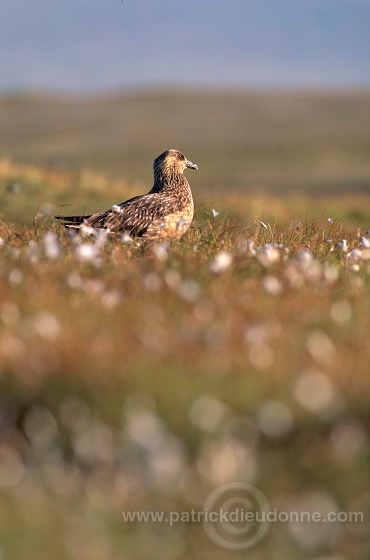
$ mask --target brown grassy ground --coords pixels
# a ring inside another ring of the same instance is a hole
[[[369,249],[363,248],[368,220],[365,195],[313,198],[291,194],[282,200],[270,194],[253,197],[230,191],[225,210],[221,195],[200,194],[195,224],[181,242],[160,245],[103,237],[71,238],[47,216],[68,199],[78,211],[89,197],[89,211],[134,194],[135,186],[86,171],[71,173],[16,165],[4,160],[0,166],[3,218],[0,230],[0,334],[1,390],[0,537],[5,558],[103,560],[122,558],[177,558],[182,559],[269,558],[289,560],[341,554],[345,559],[366,557],[365,524],[271,524],[269,532],[254,548],[235,553],[208,540],[201,523],[123,523],[121,511],[201,511],[209,493],[224,483],[238,481],[256,486],[278,510],[363,511],[366,488],[366,414],[368,403],[368,308]],[[213,203],[221,213],[215,217],[211,213]],[[248,541],[250,532],[240,536]],[[346,239],[347,247],[337,245]]]
[[[0,99],[0,460],[0,557],[9,560],[127,560],[217,560],[249,558],[253,560],[367,559],[366,521],[273,522],[253,547],[234,552],[232,544],[249,545],[262,523],[214,524],[213,539],[208,537],[201,522],[124,522],[122,512],[203,512],[208,495],[223,484],[237,482],[258,488],[278,512],[364,512],[367,507],[368,458],[369,268],[369,217],[368,93],[276,94],[154,92],[85,99],[26,97]],[[152,159],[167,147],[178,147],[199,164],[199,174],[189,174],[197,208],[193,227],[180,242],[156,245],[110,237],[70,238],[49,216],[101,210],[150,188]],[[224,490],[219,506],[259,511],[252,489]]]

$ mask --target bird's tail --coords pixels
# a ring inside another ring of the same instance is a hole
[[[85,215],[81,216],[53,216],[54,219],[60,220],[62,221],[64,226],[67,227],[77,227],[84,223],[85,220],[91,217],[91,215]]]

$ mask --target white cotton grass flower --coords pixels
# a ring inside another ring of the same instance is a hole
[[[53,260],[58,258],[61,253],[61,248],[58,237],[55,232],[49,231],[43,237],[45,256],[49,259]]]
[[[94,228],[83,223],[79,228],[79,232],[83,238],[91,235],[95,235],[96,232],[95,232]]]
[[[347,240],[345,239],[343,239],[337,243],[337,247],[341,249],[343,252],[347,252],[348,251]]]
[[[143,281],[145,288],[151,292],[159,292],[162,286],[162,280],[160,276],[155,272],[149,272],[143,279]]]
[[[312,262],[313,260],[313,256],[311,251],[307,248],[303,248],[296,253],[296,257],[300,262],[304,264],[308,264]]]
[[[120,238],[121,242],[126,244],[131,243],[133,239],[130,234],[126,231],[125,231],[121,234]]]
[[[310,412],[315,413],[323,417],[327,417],[343,409],[344,405],[344,401],[341,395],[334,387],[329,377],[320,371],[312,370],[305,370],[296,377],[293,387],[293,393],[300,406]]]
[[[338,538],[338,534],[339,522],[323,523],[312,523],[315,514],[322,520],[329,519],[330,514],[335,516],[340,509],[338,504],[334,497],[328,491],[311,488],[309,491],[292,494],[283,497],[280,506],[280,511],[287,512],[305,512],[305,516],[300,519],[292,515],[287,524],[287,532],[294,540],[301,551],[314,551],[330,549],[332,545]],[[345,560],[345,556],[341,554],[330,554],[321,555],[313,553],[311,557],[317,560]],[[301,553],[301,557],[308,555]],[[312,529],[314,524],[315,530]]]
[[[108,228],[97,228],[94,234],[96,239],[95,243],[96,247],[100,248],[104,247],[105,244],[110,233],[110,229]]]
[[[222,251],[217,254],[216,255],[214,259],[210,264],[210,269],[213,273],[218,274],[223,272],[227,270],[231,267],[233,259],[232,254],[226,251]]]
[[[32,321],[32,325],[34,332],[42,338],[49,340],[53,340],[57,338],[60,332],[60,325],[58,320],[55,315],[48,311],[43,311],[34,316]]]
[[[330,218],[328,218],[327,221],[329,224],[333,224],[335,222]]]
[[[216,433],[225,419],[228,409],[226,405],[211,394],[200,394],[192,403],[189,412],[189,417],[192,423],[195,426],[200,429],[211,433]]]
[[[367,238],[363,236],[362,236],[359,241],[362,248],[367,249],[369,249],[370,247],[370,240]]]
[[[193,303],[199,299],[201,293],[201,289],[199,285],[196,281],[192,280],[183,280],[180,285],[178,289],[178,293],[183,300],[188,302]]]
[[[359,249],[354,249],[348,253],[346,255],[348,259],[355,260],[362,260],[363,256],[363,251],[362,251]]]
[[[263,228],[268,229],[268,227],[263,221],[259,221],[260,226]]]
[[[153,252],[155,256],[159,262],[165,262],[168,258],[169,244],[168,242],[164,242],[159,244],[155,244],[152,249]]]
[[[86,262],[93,261],[97,258],[99,254],[99,250],[97,246],[91,243],[89,243],[85,242],[77,246],[75,252],[77,258],[82,262]]]
[[[185,218],[182,218],[177,222],[176,227],[177,231],[182,232],[180,233],[185,233],[188,228],[190,224],[189,220]]]
[[[322,267],[322,271],[323,279],[328,285],[333,284],[337,281],[339,277],[339,273],[338,268],[332,265],[327,262],[325,262]]]
[[[283,438],[290,434],[294,427],[294,417],[290,409],[285,404],[278,400],[271,399],[269,400],[263,401],[256,411],[256,421],[257,425],[262,432],[264,434],[274,439],[278,439]]]
[[[323,366],[327,366],[332,364],[335,358],[337,352],[334,344],[330,337],[324,332],[320,330],[314,330],[308,334],[306,341],[306,347],[308,351],[311,355],[314,360],[319,364]]]
[[[336,323],[340,325],[344,325],[349,322],[352,318],[353,314],[353,310],[351,305],[349,301],[341,299],[343,300],[338,300],[333,302],[331,306],[330,313],[332,319]]]
[[[81,289],[83,285],[83,282],[81,277],[78,273],[74,272],[72,272],[67,278],[66,280],[68,285],[73,289]]]
[[[283,286],[280,280],[274,276],[270,275],[266,275],[262,280],[262,285],[265,291],[269,294],[273,296],[277,296],[281,294],[283,290]]]
[[[16,268],[15,268],[11,270],[8,277],[9,278],[9,282],[13,285],[18,285],[22,283],[24,279],[24,277],[23,273],[20,269]]]
[[[267,267],[281,260],[281,254],[279,249],[282,247],[280,244],[268,243],[264,245],[257,248],[257,258],[261,263],[263,265]]]
[[[104,307],[109,310],[111,310],[117,307],[120,303],[122,299],[120,292],[117,290],[113,289],[108,291],[103,292],[102,296],[101,297],[101,302]]]
[[[216,211],[215,209],[212,209],[211,212],[212,217],[215,218],[220,214],[220,211]]]

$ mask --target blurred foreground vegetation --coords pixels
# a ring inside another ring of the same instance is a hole
[[[234,110],[224,99],[189,107],[172,93],[157,116],[155,95],[149,105],[134,97],[144,119],[127,115],[130,99],[117,99],[117,106],[100,115],[96,104],[64,102],[52,101],[48,119],[39,118],[48,111],[48,103],[37,99],[25,109],[24,100],[3,100],[1,106],[15,109],[0,131],[0,147],[24,163],[3,157],[0,162],[0,516],[0,560],[133,560],[217,560],[249,558],[253,560],[366,559],[369,551],[366,518],[357,522],[272,522],[266,534],[253,547],[234,552],[229,544],[248,542],[259,526],[214,527],[226,548],[208,537],[201,523],[124,523],[122,511],[202,512],[208,496],[223,484],[237,482],[253,485],[265,495],[272,509],[282,512],[366,512],[368,505],[369,314],[368,309],[370,221],[366,177],[364,101],[350,102],[344,94],[337,105],[321,98],[277,99],[270,106],[252,95],[245,115],[236,104],[234,123],[249,128],[225,127],[224,115]],[[103,234],[82,238],[68,235],[50,215],[99,211],[150,188],[152,159],[170,145],[181,149],[200,166],[199,174],[188,173],[197,209],[193,226],[180,242],[154,244]],[[203,122],[205,110],[209,124],[193,137],[189,123]],[[308,107],[314,107],[305,127],[296,130]],[[122,137],[122,124],[113,125],[120,111],[129,135]],[[109,114],[113,114],[109,135],[100,131]],[[156,140],[142,134],[145,119]],[[159,130],[159,123],[168,117],[169,126]],[[223,502],[230,504],[232,495],[226,492]]]
[[[0,353],[1,369],[0,428],[0,536],[2,558],[103,560],[133,558],[203,559],[248,558],[296,559],[325,557],[366,558],[366,523],[272,524],[266,536],[253,549],[236,553],[219,547],[207,538],[201,523],[178,523],[171,527],[162,523],[123,523],[121,511],[202,511],[207,496],[222,484],[236,481],[255,485],[279,511],[364,511],[366,507],[369,319],[367,301],[369,258],[365,196],[360,194],[341,200],[314,201],[322,216],[308,218],[309,199],[286,196],[283,203],[271,195],[250,200],[236,193],[228,199],[230,214],[212,212],[205,194],[192,229],[181,242],[156,244],[99,235],[90,238],[70,237],[45,214],[56,211],[51,202],[84,198],[89,188],[96,209],[107,195],[105,179],[92,173],[69,174],[32,167],[20,167],[3,160],[0,189],[5,198],[2,206],[13,212],[18,224],[3,222],[0,227]],[[29,188],[46,196],[32,225],[19,225],[30,210]],[[132,190],[121,182],[112,183],[110,194],[114,199]],[[281,208],[286,221],[268,218]]]

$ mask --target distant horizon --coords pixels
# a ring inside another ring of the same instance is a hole
[[[0,89],[0,97],[38,97],[55,98],[59,97],[68,98],[80,98],[113,97],[122,95],[147,94],[174,94],[178,93],[187,94],[201,94],[205,93],[226,94],[259,94],[263,95],[274,94],[298,94],[296,95],[311,94],[363,94],[370,93],[370,84],[357,84],[339,86],[319,85],[304,86],[300,85],[243,86],[219,84],[215,85],[180,83],[174,83],[170,84],[166,83],[153,83],[144,85],[121,86],[114,88],[79,89],[55,88],[6,88]]]

